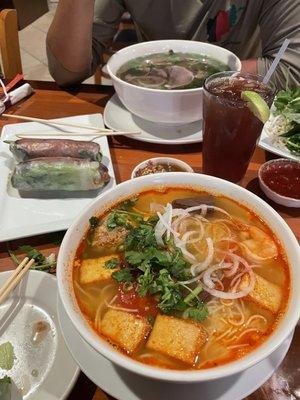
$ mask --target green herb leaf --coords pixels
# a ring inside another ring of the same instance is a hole
[[[196,321],[200,322],[207,318],[208,314],[208,310],[206,306],[207,305],[201,304],[203,305],[198,308],[188,308],[186,312],[188,318],[192,319]]]
[[[45,256],[38,250],[29,245],[22,245],[24,246],[19,246],[19,250],[25,253],[28,258],[32,258],[38,263],[43,263],[45,260]]]
[[[118,282],[133,282],[134,280],[134,278],[129,268],[123,268],[122,270],[116,271],[112,273],[112,277]]]
[[[196,298],[197,299],[198,294],[203,290],[201,285],[198,285],[196,288],[185,297],[184,301],[186,304],[190,304],[192,300],[193,301]]]
[[[117,268],[120,264],[120,260],[118,258],[114,258],[112,259],[111,259],[105,262],[104,268],[105,267],[107,269],[113,269]]]
[[[49,256],[45,256],[38,250],[28,245],[24,245],[17,248],[21,251],[25,253],[28,258],[32,258],[36,261],[35,262],[31,267],[30,269],[34,270],[38,270],[50,273],[55,273],[56,271],[56,258],[54,253],[50,254]],[[9,251],[9,253],[14,262],[17,262],[19,265],[19,260],[15,255],[13,252]]]
[[[7,370],[11,370],[13,368],[14,362],[14,349],[12,344],[10,343],[12,342],[6,342],[0,345],[0,368]]]
[[[89,220],[90,228],[92,229],[96,229],[98,226],[100,221],[98,217],[94,216],[92,216]]]
[[[156,246],[156,240],[154,234],[154,229],[155,228],[150,225],[146,224],[142,224],[137,228],[133,228],[128,234],[126,238],[124,243],[126,250],[131,250],[142,251],[146,248],[152,246]]]
[[[0,379],[0,399],[3,400],[11,400],[11,378],[7,376],[4,376],[4,377]]]
[[[118,226],[124,226],[128,228],[132,228],[131,227],[130,219],[127,214],[121,213],[116,210],[110,213],[107,219],[106,224],[107,228],[110,230],[114,229]]]
[[[149,324],[153,327],[154,326],[155,318],[153,315],[148,315],[147,318]]]
[[[137,201],[139,197],[138,196],[134,196],[136,197],[133,197],[122,202],[119,206],[119,207],[121,210],[125,210],[127,211],[131,209],[135,204]]]

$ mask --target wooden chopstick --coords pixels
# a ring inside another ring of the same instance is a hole
[[[41,137],[39,136],[49,137],[66,136],[75,137],[86,136],[95,138],[100,137],[108,136],[129,135],[134,135],[141,134],[141,131],[123,132],[115,131],[111,131],[109,132],[99,132],[99,135],[95,132],[87,132],[83,133],[75,132],[57,132],[59,133],[51,132],[34,132],[26,134],[26,133],[15,134],[16,137],[20,138]]]
[[[2,114],[3,117],[18,119],[24,120],[26,121],[37,122],[45,124],[52,125],[63,126],[80,128],[94,130],[100,132],[112,132],[112,130],[104,128],[102,128],[90,125],[80,124],[67,123],[63,122],[58,122],[50,120],[38,118],[24,116],[11,114]]]
[[[30,259],[30,260],[26,257],[20,264],[13,272],[11,275],[1,288],[0,291],[0,304],[2,304],[7,298],[11,292],[18,284],[22,279],[27,272],[34,263],[34,259]]]

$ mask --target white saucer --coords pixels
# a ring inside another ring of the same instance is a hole
[[[176,384],[156,381],[139,376],[116,366],[99,354],[88,344],[83,339],[74,327],[71,321],[65,311],[60,300],[58,300],[58,310],[59,320],[63,334],[70,351],[82,370],[91,380],[108,394],[119,400],[151,400],[155,399],[160,400],[170,399],[175,400],[240,400],[247,396],[258,388],[273,374],[284,358],[289,348],[292,339],[292,335],[269,357],[257,365],[239,374],[226,378],[211,382],[194,384]]]
[[[10,376],[12,380],[12,395],[11,400],[61,400],[66,398],[73,386],[78,376],[80,370],[68,350],[60,331],[57,312],[57,282],[55,277],[47,273],[36,271],[30,271],[7,300],[0,307],[0,344],[10,341],[14,348],[15,358],[13,368],[8,371],[0,369],[0,378],[6,375]],[[44,338],[35,344],[32,339],[34,324],[39,321],[44,321],[49,325]],[[0,272],[0,287],[5,283],[12,271]],[[24,395],[19,389],[24,388]]]
[[[145,120],[133,114],[125,108],[115,93],[106,104],[103,116],[105,125],[111,129],[122,131],[141,131],[141,135],[127,135],[132,139],[150,143],[174,145],[187,144],[202,142],[202,121],[199,121],[183,125],[172,126],[164,124],[160,124]]]

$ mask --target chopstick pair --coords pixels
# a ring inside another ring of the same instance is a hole
[[[30,259],[26,257],[13,272],[8,279],[0,289],[0,304],[2,304],[7,298],[11,292],[19,283],[23,278],[27,272],[34,263],[34,259]]]
[[[115,131],[108,129],[104,128],[100,128],[92,125],[78,124],[69,123],[52,121],[50,120],[38,118],[24,116],[11,114],[2,114],[3,117],[18,119],[34,122],[43,123],[49,125],[55,125],[60,126],[77,128],[86,129],[93,131],[94,132],[68,132],[48,133],[49,136],[56,136],[60,133],[67,136],[112,136],[134,134],[140,134],[140,131],[126,132]],[[23,134],[16,135],[20,137],[35,136],[41,136],[41,133],[32,133],[27,135]]]

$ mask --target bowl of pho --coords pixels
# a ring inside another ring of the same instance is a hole
[[[219,178],[194,173],[170,172],[140,177],[123,183],[100,196],[84,210],[68,230],[60,248],[57,271],[59,291],[63,305],[77,330],[94,349],[113,363],[135,373],[155,379],[178,382],[197,382],[217,379],[240,372],[256,364],[274,352],[293,330],[300,315],[300,296],[296,286],[300,279],[300,258],[298,242],[287,224],[268,204],[246,189]]]
[[[180,40],[162,40],[139,43],[125,48],[115,53],[108,61],[107,68],[119,98],[127,109],[136,116],[153,122],[176,125],[185,124],[202,119],[202,86],[206,77],[214,73],[227,70],[239,71],[241,67],[240,59],[231,52],[223,48],[203,42]]]

